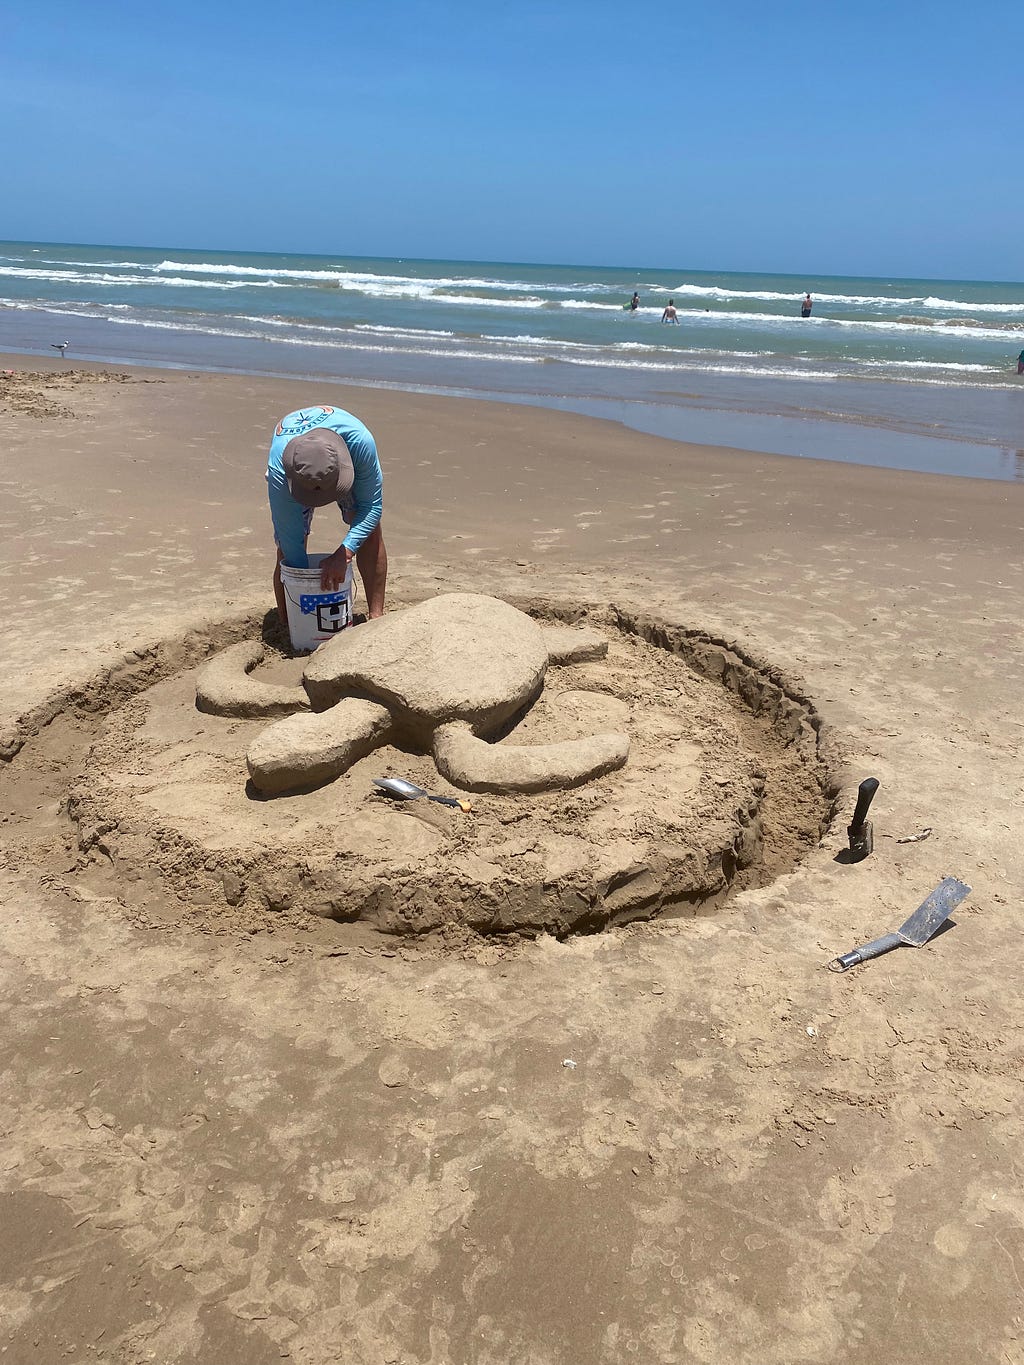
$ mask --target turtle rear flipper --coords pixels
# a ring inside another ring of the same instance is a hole
[[[543,745],[521,746],[492,744],[475,736],[466,724],[457,722],[439,727],[434,736],[433,753],[438,771],[458,789],[480,792],[534,792],[575,787],[624,765],[628,757],[629,739],[623,734],[609,733]]]
[[[251,676],[252,670],[263,661],[266,651],[261,641],[241,641],[220,652],[200,669],[196,681],[196,708],[202,712],[239,718],[279,717],[310,709],[309,699],[302,688],[269,683]]]

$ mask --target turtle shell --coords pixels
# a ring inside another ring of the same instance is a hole
[[[306,666],[303,681],[314,710],[324,710],[347,696],[370,698],[391,709],[396,726],[423,741],[439,725],[456,720],[466,721],[476,733],[486,733],[511,717],[541,689],[549,657],[542,629],[529,616],[496,597],[473,594],[446,594],[343,632],[319,648]]]

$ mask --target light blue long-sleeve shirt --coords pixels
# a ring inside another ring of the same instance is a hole
[[[277,426],[270,448],[266,477],[275,538],[287,565],[294,568],[309,568],[305,545],[309,529],[308,512],[290,493],[282,464],[283,450],[292,439],[318,427],[325,427],[335,432],[344,440],[352,459],[354,480],[350,494],[339,504],[351,526],[342,543],[354,554],[380,522],[382,513],[382,473],[373,436],[361,421],[346,411],[332,407],[316,405],[288,414]]]

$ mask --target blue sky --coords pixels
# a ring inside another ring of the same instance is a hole
[[[713,5],[692,0],[494,4],[492,0],[307,0],[141,6],[116,0],[29,4],[4,5],[0,59],[0,126],[6,128],[0,238],[348,254],[1021,280],[1024,275],[1024,129],[1020,115],[1024,4],[907,0]]]

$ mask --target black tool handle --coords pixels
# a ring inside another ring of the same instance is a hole
[[[866,819],[869,808],[873,798],[880,785],[878,778],[871,777],[862,781],[858,789],[858,797],[856,806],[850,826],[851,830],[855,830],[861,826]]]
[[[472,809],[470,802],[466,800],[437,795],[432,795],[428,794],[427,799],[434,802],[459,809],[464,813],[470,813]]]
[[[834,959],[830,966],[833,970],[844,971],[867,960],[881,955],[901,945],[903,941],[897,933],[890,933],[853,950]]]

